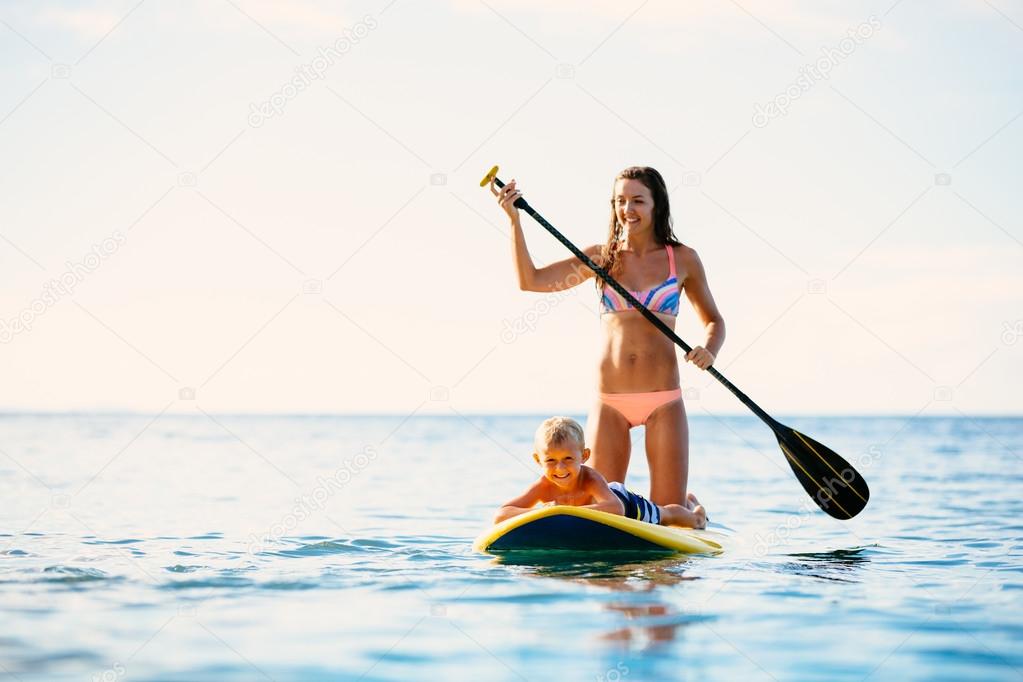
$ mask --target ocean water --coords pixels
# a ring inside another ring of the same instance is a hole
[[[713,526],[727,535],[727,552],[715,557],[517,562],[473,553],[470,544],[502,501],[519,493],[537,474],[529,444],[539,416],[361,417],[220,416],[199,413],[194,416],[0,415],[0,678],[19,680],[587,680],[802,680],[1020,679],[1023,672],[1023,418],[783,418],[784,422],[827,444],[855,464],[872,487],[871,504],[851,522],[839,522],[816,510],[791,474],[769,430],[752,417],[692,417],[691,489],[706,503]],[[644,493],[649,480],[638,430],[629,485]]]

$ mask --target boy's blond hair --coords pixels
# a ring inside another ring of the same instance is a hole
[[[551,446],[563,444],[567,441],[574,441],[580,448],[584,448],[584,431],[578,422],[568,417],[556,416],[547,419],[540,425],[535,434],[534,445],[536,452],[542,452]]]

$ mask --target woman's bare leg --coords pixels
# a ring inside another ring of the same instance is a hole
[[[651,480],[650,500],[658,505],[678,504],[685,506],[687,498],[688,461],[688,425],[683,401],[680,399],[660,406],[653,411],[646,421],[646,449]]]
[[[590,414],[587,425],[587,441],[591,451],[591,456],[587,464],[597,470],[608,482],[617,481],[624,484],[631,454],[630,427],[628,422],[620,412],[598,400]]]

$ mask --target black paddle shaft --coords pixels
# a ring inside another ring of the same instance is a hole
[[[520,197],[514,202],[514,206],[526,212],[557,239],[588,267],[622,296],[649,321],[684,351],[688,353],[693,349],[670,327],[639,301],[603,268],[599,266],[529,205],[524,198]],[[723,385],[755,414],[773,429],[782,426],[712,366],[705,370]],[[506,184],[494,176],[494,183],[500,188]]]

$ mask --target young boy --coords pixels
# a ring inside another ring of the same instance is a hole
[[[503,505],[494,518],[495,524],[529,510],[540,502],[544,506],[561,505],[580,506],[625,516],[656,524],[704,528],[706,524],[706,512],[693,494],[689,493],[686,506],[676,504],[656,505],[637,494],[626,490],[621,483],[615,482],[608,484],[601,474],[584,464],[590,456],[590,450],[584,447],[584,435],[581,426],[575,421],[566,417],[552,417],[543,422],[537,430],[534,440],[534,460],[543,468],[543,476],[524,493]]]

